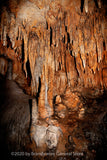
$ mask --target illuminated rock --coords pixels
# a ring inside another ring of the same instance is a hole
[[[0,74],[6,75],[7,70],[7,63],[6,59],[10,59],[12,66],[12,78],[8,78],[14,80],[23,88],[25,92],[33,96],[32,111],[31,129],[33,133],[33,136],[38,147],[45,143],[50,148],[58,146],[59,128],[54,128],[57,127],[62,128],[62,132],[67,133],[67,128],[58,121],[63,121],[66,125],[68,122],[71,126],[75,127],[76,118],[82,121],[85,116],[85,110],[83,98],[87,99],[88,98],[92,99],[98,97],[104,93],[107,89],[107,27],[106,8],[105,1],[83,0],[85,1],[75,0],[39,0],[41,1],[33,0],[10,0],[7,5],[2,7],[0,14],[1,15],[0,36]],[[74,142],[78,144],[77,137]],[[1,57],[1,56],[7,57],[5,59]],[[67,117],[70,122],[66,121]],[[69,119],[74,116],[75,118]],[[9,71],[10,75],[11,71]]]

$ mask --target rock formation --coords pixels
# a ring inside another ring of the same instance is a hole
[[[45,137],[46,133],[50,131],[50,125],[56,126],[61,128],[63,133],[65,132],[64,127],[55,122],[55,117],[59,118],[62,120],[70,117],[74,112],[78,119],[82,119],[84,117],[85,109],[82,98],[97,98],[103,94],[107,89],[107,11],[106,13],[107,5],[105,0],[40,0],[10,0],[1,5],[0,46],[0,74],[6,75],[8,62],[7,58],[12,61],[12,79],[16,81],[25,91],[27,93],[35,97],[32,107],[32,123],[31,130],[32,129],[34,122],[37,128],[33,127],[33,131],[39,134],[40,126],[45,134],[40,136]],[[37,135],[33,135],[38,147],[42,143],[37,140]],[[48,124],[46,126],[38,125],[39,121],[43,121]],[[49,137],[53,136],[49,132]],[[75,137],[74,139],[75,143],[77,143]],[[46,144],[49,145],[47,139]],[[55,128],[56,132],[59,131]],[[55,147],[57,143],[55,142]]]

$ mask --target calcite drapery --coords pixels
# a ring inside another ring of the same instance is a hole
[[[73,88],[77,87],[94,88],[102,89],[103,88],[107,89],[107,80],[106,71],[107,65],[106,61],[107,49],[107,27],[105,7],[103,3],[99,0],[95,3],[94,1],[86,0],[84,1],[83,12],[80,5],[82,1],[78,0],[74,1],[57,0],[53,1],[32,1],[34,0],[20,1],[16,0],[14,3],[12,0],[9,3],[9,10],[6,6],[1,13],[1,24],[0,29],[1,33],[0,35],[1,39],[0,44],[0,54],[2,55],[6,54],[9,58],[13,60],[13,73],[14,77],[18,76],[19,72],[25,72],[27,79],[30,76],[31,81],[31,85],[32,95],[37,95],[38,99],[38,110],[41,117],[44,118],[51,116],[53,113],[53,100],[56,95],[60,95],[64,93],[67,86]],[[31,71],[31,76],[27,73]],[[98,12],[98,6],[100,11],[102,12]]]

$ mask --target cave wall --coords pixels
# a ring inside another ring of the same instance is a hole
[[[4,76],[6,74],[8,66],[8,61],[2,57],[0,57],[0,74]]]
[[[53,115],[53,101],[55,96],[64,94],[67,87],[71,89],[78,90],[82,92],[84,88],[88,88],[95,89],[99,90],[98,95],[101,90],[107,89],[107,18],[106,11],[107,7],[105,1],[98,0],[98,1],[85,0],[84,2],[79,0],[54,0],[56,1],[48,0],[42,0],[38,1],[34,0],[22,0],[24,1],[16,0],[11,0],[2,7],[1,14],[0,37],[0,55],[4,55],[13,61],[13,79],[17,80],[20,77],[19,83],[26,83],[30,89],[29,93],[37,97],[38,99],[38,108],[40,117],[45,118]],[[26,88],[26,86],[22,85]]]

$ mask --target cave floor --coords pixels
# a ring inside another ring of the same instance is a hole
[[[40,155],[35,157],[35,151],[41,153],[42,150],[37,150],[35,145],[30,139],[29,133],[31,121],[31,116],[30,118],[31,110],[31,99],[34,97],[25,94],[18,86],[14,81],[7,80],[0,78],[0,144],[0,148],[1,156],[8,159],[55,159],[62,160],[62,159],[66,160],[70,159],[77,160],[82,160],[89,159],[93,160],[102,159],[102,156],[105,156],[107,152],[107,98],[106,93],[100,97],[95,99],[89,98],[91,99],[85,99],[86,108],[85,106],[85,112],[82,118],[80,119],[77,117],[76,112],[69,112],[65,118],[66,119],[62,119],[54,117],[59,124],[63,131],[63,136],[59,139],[59,143],[57,149],[51,150],[47,149],[43,152],[52,154],[55,153],[51,156],[49,155]]]

